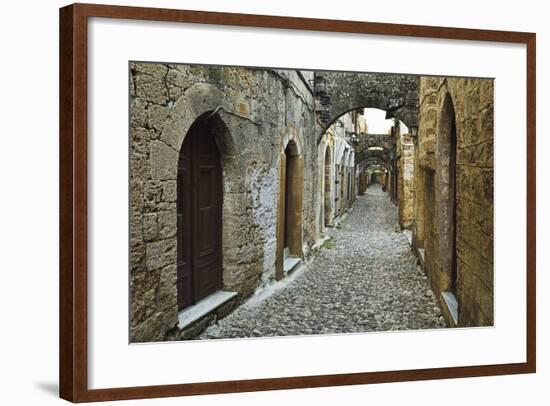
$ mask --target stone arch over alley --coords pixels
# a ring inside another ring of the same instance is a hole
[[[363,108],[376,108],[387,111],[387,118],[395,117],[409,126],[417,125],[418,110],[419,102],[418,95],[420,79],[416,75],[384,74],[373,73],[359,74],[348,72],[318,72],[315,77],[315,93],[320,107],[317,111],[318,122],[322,133],[335,122],[338,118],[351,111]]]
[[[487,79],[454,78],[374,73],[330,72],[152,63],[130,63],[130,337],[132,342],[300,334],[338,333],[400,329],[493,325],[493,80]]]
[[[394,116],[403,106],[395,102],[391,110],[379,97],[379,102],[386,106],[386,110],[367,106],[349,111],[339,117],[329,126],[320,139],[319,162],[323,159],[322,152],[325,145],[334,146],[334,181],[331,185],[335,196],[330,208],[333,213],[331,222],[342,216],[353,203],[357,194],[364,194],[368,185],[374,180],[383,185],[383,189],[391,195],[393,201],[397,204],[399,199],[399,215],[401,224],[409,228],[412,224],[413,211],[412,202],[414,160],[414,146],[407,126]],[[367,120],[364,115],[367,110],[383,114],[384,119],[392,123],[385,133],[373,131],[367,124]],[[324,199],[320,198],[318,211],[319,223],[317,235],[321,236],[326,226],[321,221],[327,205]],[[323,191],[324,167],[319,165],[319,190]],[[406,82],[409,86],[405,90],[410,93],[415,85]],[[336,93],[341,90],[334,84],[332,88]],[[416,123],[412,118],[409,123]],[[414,98],[409,93],[409,99]]]

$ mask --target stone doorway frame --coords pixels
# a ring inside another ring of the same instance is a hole
[[[235,157],[238,156],[234,135],[242,126],[247,124],[245,120],[226,113],[230,109],[231,105],[225,94],[211,84],[198,83],[189,88],[175,103],[170,114],[163,123],[163,130],[159,138],[155,143],[162,147],[151,147],[151,160],[158,166],[155,170],[168,179],[177,179],[179,153],[192,125],[198,120],[207,120],[215,139],[220,156],[223,186],[222,199],[222,256],[221,260],[222,268],[222,290],[237,290],[238,286],[228,283],[237,267],[237,263],[233,258],[228,257],[227,248],[231,241],[231,230],[237,228],[236,217],[231,215],[235,209],[231,194],[226,193],[228,181],[232,183],[237,190],[240,186],[242,169]],[[176,300],[178,292],[176,281],[177,272],[176,268],[177,261],[176,252],[174,252],[172,272],[162,274],[160,284],[167,286],[170,292]],[[175,303],[174,309],[166,323],[167,328],[177,324],[180,316],[186,309],[179,311]],[[177,245],[177,234],[171,237]],[[176,215],[174,211],[174,221]]]
[[[285,249],[288,248],[289,257],[303,258],[302,245],[302,222],[303,194],[304,186],[303,182],[304,164],[303,149],[297,131],[294,127],[289,127],[283,137],[279,154],[279,189],[277,219],[276,237],[277,241],[276,248],[276,271],[275,273],[277,281],[285,277],[284,273]],[[288,242],[288,247],[285,247],[285,242]],[[288,193],[292,193],[292,196],[287,196]]]

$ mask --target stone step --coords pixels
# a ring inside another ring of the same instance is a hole
[[[447,308],[442,310],[447,310],[451,317],[454,323],[453,327],[456,327],[458,324],[458,303],[455,295],[451,292],[446,291],[441,293],[444,302]]]
[[[182,330],[197,322],[201,319],[216,311],[218,309],[223,305],[237,296],[237,292],[219,290],[216,292],[180,312],[178,316],[178,328]]]
[[[285,274],[292,272],[292,270],[296,269],[301,262],[301,258],[295,257],[287,257],[284,261],[283,266],[283,270]]]

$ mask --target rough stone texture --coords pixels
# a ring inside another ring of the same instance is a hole
[[[399,156],[397,172],[399,177],[398,182],[398,193],[399,223],[404,228],[411,228],[413,223],[414,215],[413,209],[414,195],[414,145],[411,136],[408,134],[403,134],[398,137],[397,146],[396,146]]]
[[[363,107],[368,108],[377,108],[387,111],[387,118],[396,117],[409,126],[417,123],[419,99],[419,77],[414,75],[363,73],[359,74],[348,72],[316,72],[315,81],[315,90],[317,101],[317,114],[321,125],[321,133],[325,130],[339,117],[350,110]]]
[[[441,246],[448,236],[442,235],[441,226],[444,222],[442,215],[445,211],[443,195],[446,186],[441,179],[441,164],[445,158],[437,144],[443,142],[440,135],[443,105],[446,97],[450,96],[454,106],[457,137],[456,179],[457,211],[457,246],[458,280],[457,293],[459,305],[459,326],[493,325],[493,111],[493,95],[494,91],[493,80],[458,78],[422,77],[420,82],[419,136],[417,142],[416,159],[419,169],[415,175],[415,216],[414,239],[416,248],[425,248],[425,267],[437,294],[448,288],[448,271],[446,254]]]
[[[418,137],[414,139],[414,159],[413,194],[413,222],[412,226],[413,232],[413,247],[416,249],[424,249],[425,229],[425,200],[426,196],[425,187],[425,174],[426,170],[420,166],[419,155],[419,148]]]
[[[130,63],[130,82],[130,184],[131,342],[164,340],[177,324],[176,283],[177,238],[176,233],[176,185],[179,150],[190,126],[198,117],[211,114],[209,122],[221,152],[224,184],[223,199],[223,288],[239,292],[239,300],[248,296],[260,285],[269,283],[274,277],[276,237],[279,156],[283,140],[291,132],[301,145],[304,168],[303,196],[313,196],[316,190],[315,99],[307,83],[296,71],[147,63]],[[304,198],[302,206],[302,238],[305,247],[315,242],[315,201]],[[313,72],[301,72],[306,77],[313,77]]]
[[[279,336],[292,335],[442,328],[446,325],[426,276],[419,267],[405,236],[400,231],[397,219],[397,209],[377,184],[367,189],[367,194],[359,197],[353,209],[339,227],[329,231],[332,238],[307,265],[307,269],[287,286],[276,291],[264,300],[246,304],[205,331],[199,339],[217,338]]]

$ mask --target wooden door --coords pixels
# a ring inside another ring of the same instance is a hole
[[[222,175],[219,152],[214,137],[206,123],[198,122],[191,127],[182,147],[179,160],[177,205],[178,219],[178,306],[182,309],[191,305],[220,289],[222,285],[222,265],[221,244],[222,210]]]

